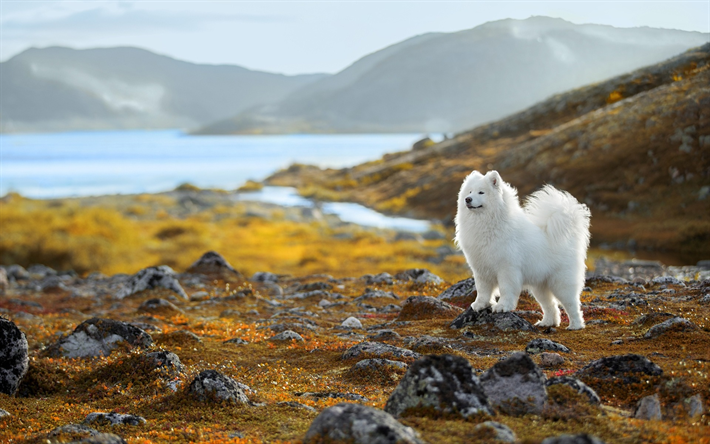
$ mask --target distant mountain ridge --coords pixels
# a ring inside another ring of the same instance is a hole
[[[78,50],[61,47],[51,47],[42,49],[29,49],[0,64],[0,129],[4,131],[53,131],[95,129],[112,129],[193,128],[244,110],[255,105],[279,100],[295,90],[328,75],[320,74],[290,76],[254,71],[235,65],[204,65],[185,62],[137,48],[125,47]]]
[[[409,39],[362,58],[341,72],[310,84],[278,102],[254,108],[200,129],[198,134],[327,132],[457,132],[476,125],[496,120],[527,107],[554,94],[609,78],[660,61],[710,40],[709,34],[650,28],[618,28],[600,25],[577,25],[560,19],[533,17],[525,20],[509,19],[486,23],[475,28],[459,32],[426,34]]]

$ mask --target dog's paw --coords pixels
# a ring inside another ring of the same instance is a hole
[[[543,319],[535,323],[535,326],[540,327],[559,327],[560,323],[559,321],[549,320]]]
[[[585,328],[585,324],[583,323],[579,324],[570,324],[567,328],[567,330],[580,330]]]
[[[478,299],[473,303],[471,305],[472,310],[477,312],[485,309],[491,306],[487,301],[479,301]]]
[[[499,302],[491,306],[493,312],[509,312],[514,310],[516,305],[512,304],[503,302]]]

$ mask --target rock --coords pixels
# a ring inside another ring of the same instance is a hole
[[[670,313],[664,312],[653,312],[641,316],[635,319],[632,323],[632,325],[638,325],[644,327],[648,327],[672,318],[675,318],[676,316]]]
[[[128,444],[125,440],[119,436],[111,433],[97,433],[96,435],[92,435],[79,441],[75,441],[70,444]]]
[[[174,292],[185,299],[189,298],[178,281],[174,272],[170,267],[163,265],[162,266],[150,267],[141,270],[132,276],[124,286],[116,294],[117,298],[122,299],[133,294],[146,290],[157,288],[165,288]]]
[[[381,298],[387,299],[398,300],[399,298],[392,291],[388,292],[380,290],[375,290],[368,288],[366,288],[364,293],[360,296],[354,299],[354,302],[358,302],[370,299],[374,299]]]
[[[651,420],[661,420],[662,417],[661,412],[661,407],[659,399],[657,394],[652,395],[644,397],[638,403],[635,410],[634,414],[634,418],[640,419]]]
[[[297,333],[291,330],[285,330],[270,338],[269,341],[276,342],[282,342],[287,341],[289,342],[295,340],[295,341],[304,342],[304,338]]]
[[[384,410],[396,417],[406,416],[411,414],[433,416],[459,416],[464,418],[481,413],[488,414],[492,413],[482,387],[467,360],[460,357],[446,354],[441,356],[433,355],[427,356],[414,362],[393,392],[386,403]]]
[[[277,404],[275,405],[282,406],[290,407],[292,408],[303,409],[316,414],[317,410],[316,409],[312,407],[298,402],[292,401],[283,401],[281,402],[277,402]]]
[[[502,423],[491,421],[486,421],[474,427],[474,436],[478,437],[482,435],[487,437],[490,436],[495,441],[511,443],[516,442],[517,438],[512,429]]]
[[[264,282],[259,284],[259,292],[264,295],[271,297],[275,297],[278,298],[283,297],[284,293],[283,288],[277,284],[270,282]]]
[[[200,291],[193,293],[190,297],[190,301],[204,301],[210,299],[210,296],[208,292],[204,291]]]
[[[49,275],[41,280],[39,287],[42,292],[47,293],[58,293],[69,290],[68,288],[60,277],[55,275]]]
[[[225,340],[224,343],[240,345],[248,344],[249,342],[243,339],[239,338],[232,338],[234,339]]]
[[[356,318],[351,316],[342,322],[341,326],[343,327],[357,329],[362,329],[363,327],[361,321]]]
[[[353,393],[329,392],[298,392],[294,395],[301,397],[308,397],[319,400],[320,399],[345,399],[351,401],[355,401],[366,402],[369,400],[361,395]]]
[[[400,340],[401,336],[396,331],[388,329],[383,329],[379,330],[376,330],[369,335],[368,338],[375,341],[393,341]]]
[[[253,282],[266,282],[277,283],[279,279],[278,275],[268,272],[255,272],[250,279]]]
[[[557,367],[563,364],[565,360],[562,356],[556,353],[552,353],[544,352],[539,355],[540,361],[540,366],[546,368]]]
[[[450,325],[451,328],[458,329],[467,326],[473,326],[482,325],[492,327],[502,331],[529,331],[534,332],[538,330],[529,322],[513,312],[493,313],[490,308],[477,312],[470,307],[458,316]]]
[[[24,267],[15,264],[10,266],[6,268],[8,278],[16,281],[25,280],[30,280],[30,275]]]
[[[411,428],[401,424],[389,414],[380,410],[358,404],[340,403],[321,412],[311,424],[303,439],[303,444],[317,444],[329,442],[346,442],[354,444],[425,444],[418,437],[417,433]]]
[[[68,424],[66,425],[57,427],[48,433],[47,436],[49,438],[60,438],[64,435],[69,435],[73,437],[78,436],[76,435],[87,437],[94,436],[100,433],[95,429],[82,424]]]
[[[377,284],[391,285],[395,282],[393,276],[388,273],[384,272],[373,276],[368,275],[366,278],[366,282],[368,285]]]
[[[441,278],[432,273],[426,269],[409,269],[395,275],[396,279],[404,281],[413,281],[420,284],[430,283],[433,284],[440,284],[444,282]]]
[[[3,418],[13,416],[10,413],[3,409],[0,409],[0,419]]]
[[[56,270],[53,269],[44,265],[38,264],[29,266],[27,270],[31,278],[41,280],[48,276],[56,276],[57,274]]]
[[[9,287],[9,284],[7,272],[5,268],[4,267],[0,267],[0,295],[4,295]]]
[[[605,444],[605,442],[594,436],[586,434],[582,434],[574,435],[563,434],[555,437],[549,437],[543,440],[540,444]]]
[[[697,325],[684,318],[678,317],[674,317],[652,327],[644,334],[644,339],[653,339],[669,332],[680,332],[696,330],[698,329]]]
[[[546,351],[569,353],[570,349],[562,344],[543,338],[538,338],[529,342],[526,347],[525,351],[530,354],[537,354]]]
[[[237,381],[214,370],[205,370],[195,377],[189,387],[188,392],[199,400],[204,401],[208,400],[225,401],[241,404],[248,404],[249,400]]]
[[[584,395],[588,398],[590,403],[597,405],[601,402],[600,398],[595,391],[580,380],[569,376],[560,376],[551,378],[545,382],[545,386],[549,387],[554,385],[563,384],[568,386],[574,390],[580,395]]]
[[[452,303],[460,303],[469,305],[474,302],[477,295],[477,291],[474,278],[470,278],[459,281],[439,294],[438,299],[445,302]]]
[[[385,369],[393,369],[406,370],[408,367],[408,365],[402,362],[385,359],[373,358],[375,359],[365,359],[358,362],[351,368],[354,370],[375,370],[377,371]]]
[[[27,372],[29,363],[28,352],[28,342],[23,332],[11,321],[4,318],[0,318],[0,392],[11,396],[14,395],[18,388],[22,379]]]
[[[93,412],[88,415],[83,422],[89,424],[91,423],[117,425],[131,425],[136,426],[147,422],[145,418],[128,414]]]
[[[277,333],[283,332],[287,330],[291,330],[300,333],[306,333],[315,331],[317,329],[313,326],[308,324],[296,322],[289,322],[285,323],[279,323],[263,328],[268,328],[273,331]],[[263,327],[259,327],[256,329],[260,329]]]
[[[172,303],[164,299],[158,298],[154,298],[145,301],[138,307],[138,311],[143,312],[159,314],[166,315],[171,315],[181,313],[183,313],[183,311]]]
[[[449,304],[436,298],[427,296],[411,296],[402,303],[402,308],[397,319],[401,321],[405,320],[440,319],[447,319],[452,318],[462,313],[462,309]]]
[[[704,405],[700,394],[696,394],[696,395],[686,398],[682,401],[682,405],[684,410],[687,414],[689,418],[696,418],[702,416],[705,412]]]
[[[651,282],[656,285],[665,285],[686,286],[684,285],[686,284],[672,276],[660,276],[653,278]]]
[[[332,284],[325,282],[311,282],[313,283],[308,283],[300,285],[296,288],[295,292],[310,292],[319,290],[323,291],[324,290],[330,290],[334,287]]]
[[[492,406],[509,415],[540,414],[547,398],[547,393],[545,387],[545,377],[543,373],[527,354],[522,352],[516,352],[510,357],[497,363],[483,374],[480,379],[483,388]]]
[[[223,278],[243,278],[242,274],[236,270],[219,254],[213,251],[210,251],[205,253],[187,269],[187,273],[200,274]]]
[[[436,230],[428,230],[421,235],[424,240],[441,240],[446,239],[446,235],[440,231]]]
[[[366,341],[355,345],[344,352],[341,358],[344,360],[359,358],[390,356],[396,358],[409,358],[416,359],[420,357],[420,355],[410,350],[383,343]]]
[[[45,350],[44,354],[51,357],[82,358],[90,357],[107,356],[121,343],[133,347],[147,348],[153,345],[153,341],[150,335],[144,331],[132,325],[116,320],[97,318],[92,318],[81,323],[70,335],[60,339]]]
[[[184,367],[176,354],[168,351],[163,350],[163,351],[148,353],[143,357],[155,366],[153,367],[160,369],[170,376],[175,377],[184,371]]]
[[[652,376],[660,376],[663,372],[661,368],[643,356],[632,354],[627,354],[602,358],[591,362],[576,373],[575,376],[581,379],[587,378],[605,380],[617,380],[627,384],[640,382],[639,376],[643,375]]]

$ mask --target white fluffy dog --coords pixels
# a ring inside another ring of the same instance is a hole
[[[541,305],[544,315],[538,326],[559,326],[561,321],[558,303],[562,304],[570,320],[569,329],[581,329],[585,326],[580,306],[580,296],[585,280],[585,260],[590,238],[589,228],[591,215],[589,209],[568,193],[560,191],[549,184],[529,196],[523,209],[520,205],[516,189],[503,181],[497,171],[489,171],[485,176],[474,170],[464,181],[459,194],[456,220],[456,243],[463,252],[474,276],[478,294],[471,308],[477,312],[490,306],[495,313],[515,310],[522,289],[528,289]]]

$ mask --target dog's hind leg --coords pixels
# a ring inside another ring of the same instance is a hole
[[[547,287],[533,287],[532,290],[533,295],[540,305],[543,311],[543,319],[537,322],[536,325],[542,327],[552,327],[550,326],[558,327],[561,322],[561,316],[557,300],[552,293]]]
[[[578,290],[577,286],[566,284],[558,284],[552,288],[555,295],[565,309],[570,321],[568,328],[570,330],[576,330],[583,329],[585,325],[581,309],[580,294],[581,286]]]

